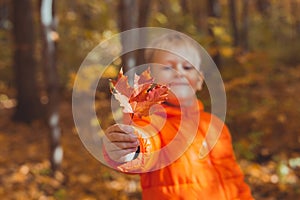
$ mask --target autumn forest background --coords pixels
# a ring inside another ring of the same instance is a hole
[[[0,166],[0,199],[56,199],[60,200],[71,199],[141,199],[138,176],[124,175],[105,167],[86,150],[80,140],[74,125],[71,106],[73,81],[77,71],[87,54],[101,42],[120,32],[137,27],[163,27],[183,32],[197,41],[207,50],[219,68],[225,85],[227,98],[227,112],[226,121],[232,133],[233,143],[237,158],[255,198],[259,200],[296,199],[300,198],[300,137],[299,133],[300,108],[299,104],[300,96],[300,0],[108,0],[55,0],[0,0]],[[112,122],[112,118],[107,115],[109,103],[109,91],[99,83],[99,90],[96,97],[96,107],[99,119],[90,122],[108,124]],[[140,52],[133,52],[113,62],[105,76],[115,76],[121,66],[131,67],[127,57],[134,58],[136,65],[144,62]],[[95,78],[98,72],[96,68],[86,72],[88,78]],[[210,102],[205,90],[201,96],[208,110]]]

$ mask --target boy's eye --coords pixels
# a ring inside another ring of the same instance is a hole
[[[185,70],[189,70],[194,69],[194,67],[190,65],[187,65],[183,66],[184,71]]]
[[[173,69],[172,66],[163,66],[163,70],[169,70]]]

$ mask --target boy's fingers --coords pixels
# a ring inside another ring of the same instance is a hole
[[[131,126],[122,124],[116,124],[112,126],[111,126],[106,130],[105,134],[108,139],[112,142],[135,142],[137,141],[137,137],[134,133],[134,129]]]
[[[138,149],[136,148],[140,145],[139,144],[138,142],[115,142],[111,144],[115,146],[115,150],[122,150],[120,149],[124,150],[129,149],[133,149],[131,148]]]
[[[119,150],[111,151],[111,155],[112,154],[120,156],[123,156],[127,154],[132,153],[137,151],[137,150],[136,146],[135,148],[131,148]]]
[[[107,135],[108,134],[112,132],[116,132],[129,133],[134,133],[134,129],[131,126],[122,124],[116,124],[114,125],[109,127],[106,131]]]
[[[137,140],[137,136],[133,134],[126,134],[118,132],[111,132],[113,133],[109,133],[107,136],[111,142],[136,142]]]

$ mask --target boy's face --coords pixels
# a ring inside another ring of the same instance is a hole
[[[171,91],[168,97],[168,103],[175,105],[179,104],[178,100],[180,101],[180,105],[186,106],[190,106],[194,101],[195,97],[195,93],[197,90],[201,90],[203,81],[203,77],[195,67],[186,60],[170,52],[158,50],[155,51],[152,59],[152,63],[157,63],[157,65],[152,66],[151,70],[152,74],[155,79],[155,82],[168,85]],[[181,52],[180,55],[184,57],[187,56],[185,52]],[[196,66],[200,66],[199,62]]]

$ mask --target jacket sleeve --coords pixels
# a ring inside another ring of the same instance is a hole
[[[227,196],[231,199],[239,199],[248,200],[253,199],[249,186],[245,182],[243,173],[236,160],[233,149],[232,144],[231,136],[228,129],[224,123],[220,127],[221,133],[217,141],[210,152],[210,156],[213,164],[216,168],[221,180]]]

